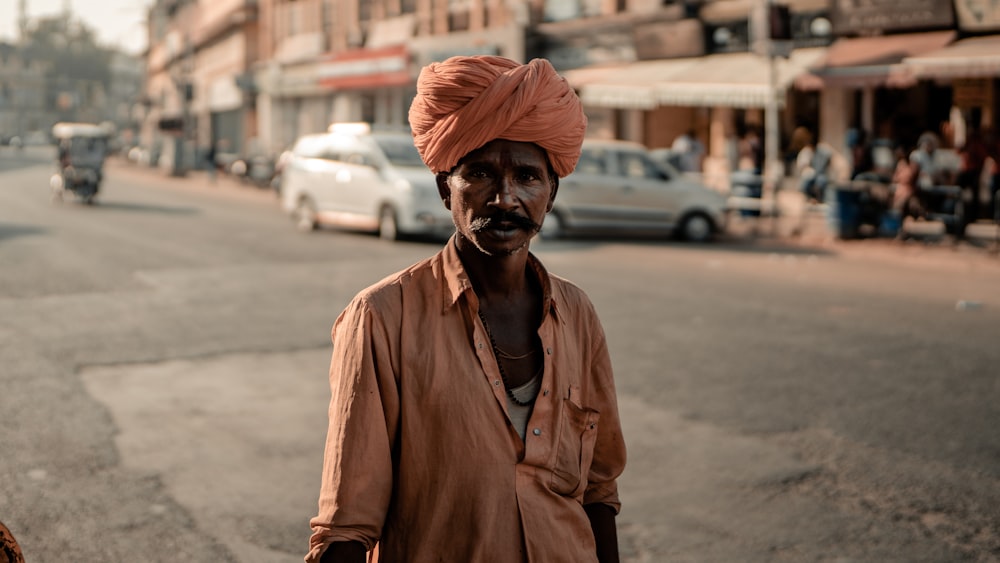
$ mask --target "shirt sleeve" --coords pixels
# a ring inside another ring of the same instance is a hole
[[[593,459],[588,474],[588,483],[584,493],[583,504],[603,503],[612,507],[617,514],[620,510],[620,502],[618,494],[617,479],[624,470],[626,459],[626,450],[620,421],[612,366],[604,331],[595,312],[591,316],[592,353],[591,370],[591,383],[593,396],[600,415]]]
[[[318,515],[311,520],[310,550],[304,559],[308,563],[317,563],[329,544],[335,541],[359,541],[370,551],[380,537],[393,487],[392,447],[395,437],[399,411],[397,386],[392,367],[388,334],[379,315],[363,297],[357,297],[338,318],[332,330],[333,350],[329,376],[331,391],[328,433],[326,443]]]

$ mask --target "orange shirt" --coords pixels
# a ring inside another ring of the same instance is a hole
[[[524,442],[508,419],[504,387],[485,329],[477,317],[478,301],[452,241],[441,252],[360,292],[334,323],[329,423],[318,515],[310,521],[313,530],[306,562],[317,562],[330,541],[357,540],[370,549],[378,542],[379,562],[596,563],[594,537],[582,505],[601,502],[620,509],[616,480],[624,468],[625,456],[610,359],[603,330],[589,298],[570,282],[548,274],[533,255],[528,261],[542,282],[544,315],[538,333],[545,356],[543,378]]]

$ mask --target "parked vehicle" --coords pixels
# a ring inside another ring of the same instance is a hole
[[[666,163],[675,170],[682,171],[683,167],[682,162],[683,158],[683,154],[670,148],[657,148],[649,151],[650,157],[657,162]]]
[[[92,204],[98,193],[103,176],[103,165],[108,151],[108,129],[94,124],[61,122],[53,126],[52,134],[57,144],[58,171],[50,180],[53,202],[62,201],[64,192],[74,193],[83,203]]]
[[[448,236],[455,229],[451,215],[440,199],[434,176],[424,164],[408,133],[373,132],[367,123],[334,123],[327,133],[306,135],[297,141],[283,166],[280,189],[283,209],[293,217],[299,229],[309,231],[328,225],[377,233],[383,239],[394,240],[407,235]]]
[[[724,195],[703,185],[695,178],[682,174],[666,162],[654,160],[644,146],[634,142],[587,139],[583,145],[580,159],[574,172],[563,178],[552,210],[546,218],[541,233],[543,237],[551,238],[577,232],[662,233],[691,241],[704,242],[725,229],[727,217],[727,201]]]

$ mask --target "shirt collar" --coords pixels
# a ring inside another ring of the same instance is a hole
[[[439,279],[443,280],[442,286],[442,312],[446,312],[450,308],[456,305],[461,297],[467,292],[473,292],[472,284],[458,254],[454,234],[439,254],[439,264],[440,268]],[[542,307],[545,314],[553,313],[558,319],[556,300],[553,296],[551,277],[539,259],[529,252],[527,264],[535,273],[540,283],[543,293]]]

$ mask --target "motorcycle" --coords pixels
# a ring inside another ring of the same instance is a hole
[[[58,147],[58,172],[49,179],[53,202],[61,202],[65,193],[73,193],[82,203],[93,204],[100,189],[103,173],[103,165],[108,149],[108,133],[106,129],[94,124],[60,122],[53,127],[53,135]]]

